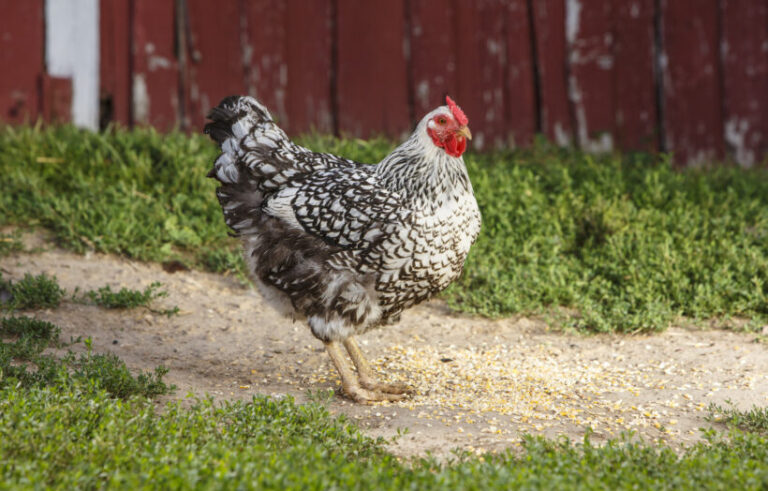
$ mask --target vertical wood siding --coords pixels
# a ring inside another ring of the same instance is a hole
[[[722,69],[720,60],[718,0],[661,0],[662,41],[662,58],[664,122],[666,149],[675,153],[676,158],[683,162],[701,163],[724,157],[724,149]]]
[[[13,123],[19,123],[35,119],[42,110],[42,84],[44,69],[44,0],[31,0],[20,2],[16,0],[0,0],[0,75],[0,120]]]
[[[734,156],[737,161],[745,165],[754,165],[768,154],[768,1],[756,2],[748,0],[723,0],[720,5],[721,33],[720,43],[724,96],[723,113],[725,132],[725,142],[730,155]]]
[[[768,154],[768,4],[763,0],[399,0],[388,2],[362,2],[354,0],[219,0],[100,0],[100,80],[101,126],[113,123],[199,131],[210,108],[228,94],[250,94],[261,99],[290,134],[315,131],[366,137],[379,133],[401,138],[421,116],[443,102],[446,94],[455,98],[469,116],[477,149],[530,144],[538,132],[560,145],[574,145],[590,151],[630,150],[671,151],[680,165],[726,158],[747,166],[763,164]],[[18,124],[41,116],[64,121],[72,97],[70,81],[46,74],[44,51],[46,0],[0,1],[0,120]]]
[[[613,87],[615,118],[613,131],[617,148],[652,151],[659,149],[659,135],[656,82],[655,52],[655,15],[654,0],[636,0],[629,2],[618,2],[613,13],[614,22],[613,27],[614,44],[613,63]]]
[[[363,137],[378,133],[400,136],[409,131],[411,123],[409,116],[407,68],[404,46],[405,25],[404,0],[391,0],[384,2],[362,2],[358,0],[337,0],[336,25],[336,77],[338,130],[344,134]]]
[[[572,116],[569,105],[567,82],[568,77],[566,43],[566,23],[565,0],[531,0],[529,4],[533,14],[532,26],[535,36],[537,57],[534,61],[538,68],[539,109],[540,131],[548,138],[560,145],[569,145],[573,140]]]
[[[132,124],[132,104],[131,89],[132,85],[131,54],[132,33],[130,20],[132,13],[130,0],[100,0],[100,92],[99,96],[101,107],[100,123],[102,127],[110,122],[114,122],[126,126]]]
[[[171,129],[180,123],[182,101],[179,94],[180,73],[176,47],[176,33],[175,27],[176,13],[173,0],[132,0],[131,25],[132,38],[131,51],[131,119],[133,124],[151,125],[163,130]]]

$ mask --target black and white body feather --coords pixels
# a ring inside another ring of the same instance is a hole
[[[403,310],[430,297],[459,277],[470,248],[480,230],[480,215],[462,157],[452,157],[432,143],[425,129],[431,117],[450,110],[443,105],[422,119],[414,134],[377,165],[366,165],[332,155],[314,152],[293,143],[273,121],[267,109],[251,97],[229,97],[211,112],[205,130],[221,147],[222,151],[209,175],[222,183],[216,192],[227,224],[243,242],[246,261],[254,281],[271,304],[286,314],[306,318],[315,336],[324,341],[339,341],[379,325],[396,321]]]

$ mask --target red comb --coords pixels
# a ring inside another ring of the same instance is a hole
[[[454,117],[460,125],[468,125],[468,118],[458,105],[448,96],[446,96],[446,102]]]

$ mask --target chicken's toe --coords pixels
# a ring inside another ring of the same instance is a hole
[[[402,400],[406,398],[405,394],[388,393],[376,390],[371,390],[361,387],[348,387],[343,389],[348,397],[349,397],[357,403],[368,404],[376,402],[387,401],[392,402]]]
[[[368,380],[361,377],[360,382],[361,386],[366,389],[387,394],[393,394],[407,396],[412,395],[413,391],[411,387],[404,383],[384,383],[373,380]]]

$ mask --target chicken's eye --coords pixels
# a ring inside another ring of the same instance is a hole
[[[438,123],[441,125],[445,125],[447,121],[446,120],[444,117],[442,117],[438,119]]]

